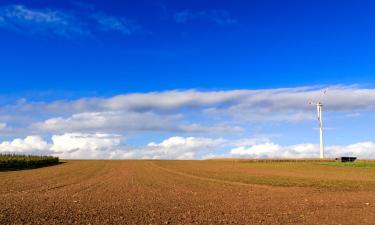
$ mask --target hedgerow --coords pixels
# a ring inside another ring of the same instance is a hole
[[[13,170],[22,169],[35,168],[52,165],[60,163],[59,162],[59,157],[47,156],[23,155],[13,154],[0,154],[0,170]]]

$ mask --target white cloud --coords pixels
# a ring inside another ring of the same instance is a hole
[[[200,137],[184,137],[176,136],[168,138],[158,143],[152,142],[142,147],[133,147],[127,146],[121,143],[122,137],[118,135],[99,133],[67,133],[60,135],[53,135],[50,144],[40,136],[28,136],[22,140],[18,138],[11,141],[5,141],[0,144],[0,153],[46,154],[50,154],[67,159],[198,159],[239,157],[246,158],[317,158],[319,155],[319,146],[314,144],[301,144],[285,146],[280,145],[264,138],[240,139],[231,141],[220,138],[216,139]],[[370,141],[368,142],[361,142],[343,146],[325,146],[326,157],[333,158],[343,156],[355,156],[361,158],[375,158],[375,143]],[[239,146],[241,143],[248,145]],[[224,151],[228,148],[232,150]]]
[[[92,134],[82,133],[66,133],[61,135],[53,135],[51,143],[49,143],[40,136],[27,136],[26,138],[22,139],[17,138],[12,141],[5,141],[0,144],[0,153],[40,154],[54,155],[61,158],[72,159],[106,159],[120,157],[123,153],[120,149],[120,145],[121,137],[117,135],[96,133]]]
[[[42,154],[49,151],[50,145],[39,136],[29,136],[24,139],[18,139],[20,138],[15,139],[12,141],[5,141],[1,143],[0,144],[0,153],[15,153],[34,154],[38,154],[38,153]]]
[[[16,132],[27,135],[32,132],[44,134],[72,132],[82,132],[86,133],[99,132],[107,133],[157,131],[199,133],[211,132],[216,133],[223,133],[242,132],[256,122],[296,122],[316,119],[315,107],[308,104],[309,100],[317,101],[323,99],[325,112],[336,113],[356,113],[360,112],[359,117],[375,110],[375,89],[366,89],[355,86],[330,86],[326,95],[322,97],[321,87],[309,87],[288,88],[278,89],[214,91],[181,90],[143,93],[133,93],[107,97],[84,98],[73,100],[62,100],[51,102],[29,102],[24,100],[14,104],[0,107],[0,118],[2,122],[6,122],[11,129],[7,129],[7,135]]]
[[[114,31],[126,35],[130,35],[142,29],[140,26],[122,17],[112,16],[102,12],[95,12],[93,7],[89,12],[85,11],[75,12],[71,10],[69,11],[65,11],[57,9],[44,8],[40,9],[26,7],[25,5],[7,5],[5,6],[0,6],[0,28],[4,28],[21,33],[41,35],[51,35],[61,36],[66,38],[83,37],[91,37],[95,31],[99,31],[103,32]]]
[[[200,138],[194,137],[180,137],[176,136],[167,139],[159,143],[151,142],[145,147],[141,149],[137,149],[135,153],[141,158],[156,159],[193,159],[197,157],[197,153],[203,153],[207,151],[213,150],[214,148],[224,144],[225,140],[221,139]]]
[[[96,134],[76,133],[68,133],[61,135],[56,135],[52,136],[52,145],[51,150],[56,155],[62,158],[94,159],[103,158],[111,158],[118,157],[121,139],[118,135],[95,133]]]
[[[135,93],[119,95],[107,98],[82,98],[77,100],[69,101],[62,100],[49,103],[39,102],[24,102],[14,105],[10,105],[3,109],[22,109],[23,111],[38,110],[42,109],[48,112],[56,112],[60,111],[67,112],[102,111],[132,111],[136,112],[155,111],[162,112],[179,111],[185,109],[200,109],[209,110],[206,112],[242,112],[250,110],[256,112],[268,113],[289,112],[303,112],[310,111],[314,107],[307,103],[313,101],[323,100],[324,106],[327,110],[334,111],[371,110],[375,110],[375,89],[363,89],[350,86],[335,86],[329,87],[329,91],[323,96],[320,87],[306,87],[274,89],[252,90],[209,91],[186,90],[182,91],[177,90],[173,91],[154,92],[146,93]]]
[[[86,36],[91,34],[80,22],[74,15],[57,10],[47,9],[30,9],[25,6],[21,5],[11,5],[9,6],[4,6],[0,8],[0,15],[1,21],[0,26],[16,31],[20,32],[42,34],[50,33],[51,34],[67,37],[76,36]]]
[[[267,158],[272,157],[279,158],[286,158],[289,153],[287,150],[285,150],[279,145],[272,143],[263,143],[261,144],[253,145],[249,147],[244,146],[233,148],[230,152],[230,154],[238,156],[247,156],[253,158]]]
[[[330,146],[327,148],[328,152],[328,154],[333,155],[336,153],[340,154],[340,156],[344,155],[348,155],[359,156],[363,158],[374,158],[375,156],[375,142],[369,141],[365,142],[361,142],[345,146]]]
[[[211,116],[229,115],[235,118],[240,121],[248,122],[261,121],[281,121],[296,122],[316,119],[316,115],[310,112],[314,112],[314,108],[311,108],[309,113],[300,109],[292,109],[288,111],[263,111],[263,109],[256,109],[252,110],[248,107],[244,108],[233,106],[235,107],[217,109],[211,108],[204,111],[206,113]]]
[[[210,126],[204,126],[200,124],[183,122],[180,115],[162,115],[149,112],[118,112],[113,111],[109,112],[89,112],[74,114],[71,116],[66,118],[58,117],[48,119],[42,122],[38,122],[31,125],[32,129],[44,132],[89,132],[93,130],[103,132],[118,132],[125,131],[129,132],[136,131],[161,131],[184,132],[198,133],[207,132],[242,132],[243,128],[236,126],[221,125],[221,124]]]
[[[264,158],[315,158],[319,157],[319,145],[311,144],[300,144],[296,145],[284,146],[270,142],[263,143],[247,146],[243,146],[232,148],[230,151],[230,157]],[[325,153],[326,157],[330,158],[334,158],[342,156],[356,156],[362,158],[375,158],[375,142],[360,142],[358,143],[352,144],[344,146],[325,146]]]
[[[230,142],[228,141],[231,147],[232,146],[239,147],[244,146],[248,146],[255,145],[261,143],[270,142],[270,138],[266,136],[262,135],[264,136],[255,136],[255,137],[239,139],[230,141]]]
[[[171,137],[159,143],[152,142],[145,146],[141,147],[127,147],[121,143],[122,136],[112,134],[96,133],[67,133],[60,135],[53,135],[51,139],[51,143],[47,143],[41,136],[29,136],[24,139],[15,139],[12,141],[5,141],[0,144],[0,153],[13,153],[36,154],[48,154],[57,156],[64,159],[189,159],[198,158],[200,153],[204,153],[224,143],[224,139],[216,139],[193,137]]]

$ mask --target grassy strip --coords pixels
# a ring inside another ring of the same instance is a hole
[[[15,170],[26,169],[37,168],[47,166],[54,165],[59,163],[59,159],[58,157],[48,156],[39,156],[27,155],[5,154],[0,154],[0,171],[9,170]]]
[[[318,164],[325,165],[337,166],[352,167],[375,167],[375,162],[323,162],[325,163],[320,163]]]

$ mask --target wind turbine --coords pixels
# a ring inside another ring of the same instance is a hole
[[[321,101],[321,100],[316,103],[315,104],[317,108],[317,114],[319,125],[320,143],[320,158],[323,159],[324,159],[324,146],[323,129],[323,124],[322,115],[323,105]],[[325,95],[327,91],[328,90],[324,90],[323,94]],[[311,105],[315,103],[310,102],[309,104]]]

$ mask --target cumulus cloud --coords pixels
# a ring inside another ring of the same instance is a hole
[[[104,159],[113,158],[120,156],[120,147],[121,139],[119,135],[97,133],[93,134],[81,133],[68,133],[61,135],[52,135],[52,144],[50,150],[54,152],[52,153],[62,158],[85,159],[96,159],[100,158]]]
[[[142,30],[140,26],[123,17],[112,16],[102,12],[90,11],[91,12],[82,11],[78,12],[70,11],[65,11],[57,9],[43,8],[42,9],[30,8],[24,5],[6,5],[0,7],[0,28],[3,28],[22,33],[38,35],[54,35],[68,38],[92,36],[94,32],[100,32],[114,31],[126,35],[130,35],[139,30]],[[91,10],[95,10],[93,7]]]
[[[67,133],[60,135],[52,135],[50,143],[40,136],[28,136],[23,139],[18,138],[11,141],[5,141],[0,144],[0,153],[41,154],[48,154],[57,156],[61,158],[72,159],[107,159],[121,156],[120,148],[121,136],[110,134],[94,133],[90,134],[86,133]]]
[[[256,138],[233,140],[227,140],[220,138],[215,139],[202,137],[184,137],[176,136],[168,138],[158,143],[151,142],[142,147],[127,146],[121,142],[122,138],[120,135],[99,133],[67,133],[59,135],[52,135],[50,143],[39,136],[28,136],[22,140],[18,138],[11,141],[5,141],[0,144],[0,153],[46,154],[54,155],[66,159],[197,159],[220,158],[236,157],[249,158],[317,158],[319,155],[319,146],[314,144],[302,144],[283,146],[275,143],[265,138]],[[375,158],[375,142],[367,141],[342,146],[336,145],[325,147],[326,157],[333,158],[341,156],[356,156],[362,158]],[[222,154],[217,154],[218,149],[222,149]],[[248,144],[241,147],[240,144]]]
[[[151,142],[145,146],[141,147],[134,147],[126,149],[121,156],[122,158],[135,159],[178,159],[182,160],[189,159],[200,159],[203,155],[215,150],[218,147],[225,143],[225,139],[217,139],[198,137],[185,137],[175,136],[164,140],[159,143]]]
[[[5,141],[0,144],[0,153],[13,153],[36,154],[48,154],[57,156],[66,159],[154,159],[192,159],[199,158],[199,155],[215,148],[226,142],[222,139],[214,139],[198,137],[181,137],[177,136],[169,138],[159,143],[152,142],[142,147],[129,147],[121,143],[122,136],[112,134],[96,133],[67,133],[60,135],[53,135],[51,139],[51,143],[47,143],[41,136],[29,136],[23,139],[15,139],[12,141]]]
[[[20,138],[15,139],[12,141],[5,141],[1,143],[0,144],[0,153],[13,153],[34,154],[43,154],[49,152],[50,146],[46,141],[44,141],[42,137],[38,136],[29,136],[24,139],[18,139]]]
[[[159,143],[152,142],[148,144],[146,148],[143,149],[141,153],[143,156],[143,158],[164,159],[194,159],[198,151],[206,151],[224,144],[225,140],[221,139],[200,138],[192,137],[186,137],[188,138],[180,137],[172,137]]]
[[[230,150],[230,156],[233,157],[258,158],[317,158],[319,155],[319,145],[311,144],[300,144],[296,145],[284,146],[270,142],[266,142],[253,145],[236,147]],[[330,158],[334,158],[342,156],[356,156],[362,158],[375,158],[375,142],[360,142],[358,143],[342,146],[337,145],[329,146],[325,146],[325,153],[326,157]]]
[[[237,21],[233,18],[231,16],[229,12],[225,10],[204,10],[196,12],[194,12],[189,10],[185,10],[183,11],[177,12],[174,14],[174,18],[176,23],[186,23],[195,20],[206,20],[214,23],[218,25],[226,25],[235,24]]]

